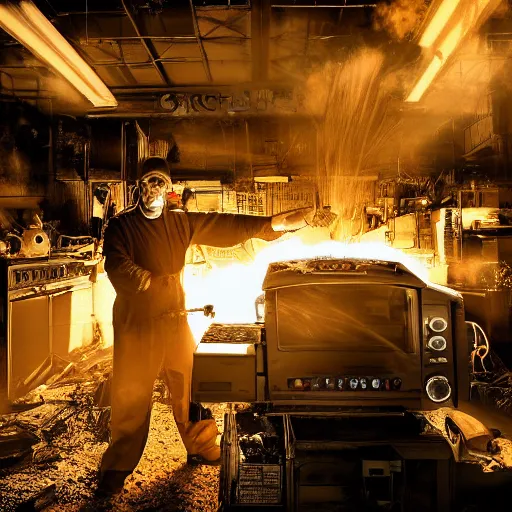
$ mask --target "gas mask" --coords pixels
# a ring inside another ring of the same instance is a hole
[[[166,174],[159,171],[150,171],[142,177],[139,184],[140,194],[140,200],[139,202],[142,213],[149,219],[156,219],[160,216],[165,206],[167,195],[172,189],[172,181]]]

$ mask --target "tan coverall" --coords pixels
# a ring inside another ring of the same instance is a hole
[[[214,446],[217,432],[213,419],[190,424],[188,416],[191,393],[191,377],[195,344],[185,316],[170,313],[185,309],[185,297],[180,281],[180,274],[184,266],[186,249],[192,244],[230,247],[254,237],[272,241],[283,234],[272,231],[270,217],[264,217],[211,213],[193,213],[165,210],[158,219],[146,219],[138,208],[110,219],[104,237],[105,270],[117,293],[113,311],[114,341],[111,430],[112,440],[102,459],[100,473],[110,470],[132,472],[141,458],[148,435],[154,381],[162,368],[170,390],[175,420],[188,453],[201,455],[207,459],[218,457],[218,449]]]

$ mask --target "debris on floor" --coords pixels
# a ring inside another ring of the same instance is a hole
[[[485,380],[475,381],[472,384],[472,399],[477,399],[484,404],[491,406],[499,410],[508,415],[512,415],[512,372],[501,373]]]
[[[492,455],[492,460],[481,459],[480,463],[484,472],[495,471],[512,468],[512,440],[502,437],[498,437],[493,441],[496,445],[497,450],[495,454]],[[441,408],[439,409],[422,413],[429,423],[447,439],[447,435],[445,429],[445,421],[450,408]]]
[[[149,436],[143,456],[135,471],[126,481],[123,491],[107,503],[95,497],[98,470],[101,458],[109,442],[110,400],[110,380],[112,369],[112,347],[104,347],[99,341],[91,345],[73,352],[68,359],[54,368],[59,370],[47,375],[45,381],[13,404],[10,413],[0,417],[0,510],[7,512],[28,510],[63,511],[99,510],[132,511],[198,511],[205,512],[217,510],[219,467],[186,465],[186,453],[171,412],[169,392],[162,380],[156,380],[153,395],[153,405]],[[243,432],[247,435],[240,440],[247,460],[275,460],[277,452],[272,428],[259,423]],[[252,343],[260,338],[261,332],[259,326],[212,324],[202,341],[209,342],[228,341],[242,343]],[[483,471],[495,471],[507,466],[512,468],[512,441],[500,438],[496,440],[499,451],[485,467]],[[443,432],[446,410],[440,409],[425,414],[432,427]],[[223,427],[223,417],[227,407],[223,404],[204,404],[210,409],[220,432]],[[202,417],[207,412],[199,407],[195,413]],[[243,412],[244,405],[236,408],[239,413]],[[34,374],[34,382],[38,382],[39,376]]]
[[[109,395],[112,350],[99,343],[74,352],[63,369],[14,404],[11,413],[0,417],[0,511],[43,510],[47,511],[110,510],[129,511],[146,510],[217,511],[218,481],[219,467],[204,466],[192,467],[186,465],[186,452],[181,442],[169,404],[168,391],[162,381],[156,381],[150,431],[145,452],[134,473],[127,479],[123,492],[109,503],[101,502],[94,495],[97,485],[97,473],[102,455],[108,445],[110,412]],[[223,406],[209,405],[220,431],[224,412]]]
[[[212,323],[202,337],[201,343],[258,343],[261,339],[261,328],[259,325],[251,324],[220,324]]]

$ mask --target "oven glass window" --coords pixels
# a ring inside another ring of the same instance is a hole
[[[399,286],[379,285],[316,284],[304,286],[295,286],[277,290],[277,324],[279,348],[283,350],[337,350],[351,352],[383,352],[398,351],[409,353],[415,352],[415,331],[418,325],[417,294],[415,290]]]

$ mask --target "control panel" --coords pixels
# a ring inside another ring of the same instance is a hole
[[[288,379],[288,388],[297,391],[391,391],[397,391],[401,389],[402,381],[399,377],[384,378],[372,376],[356,377],[354,376],[330,377],[298,378],[292,378]]]
[[[9,290],[15,290],[35,286],[39,286],[68,279],[84,276],[88,276],[93,272],[94,265],[87,265],[82,261],[74,261],[72,262],[50,262],[29,264],[21,267],[15,265],[9,269]]]

